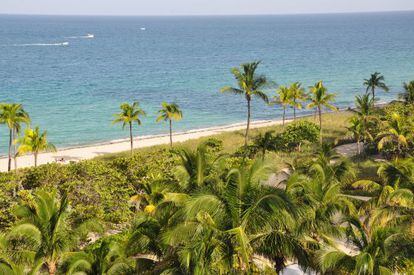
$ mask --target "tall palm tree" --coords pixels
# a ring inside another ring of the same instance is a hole
[[[162,107],[158,112],[158,116],[156,120],[157,122],[164,121],[168,121],[169,123],[170,144],[171,148],[172,146],[172,120],[177,121],[181,120],[183,116],[182,112],[179,107],[176,103],[170,103],[164,102],[162,103]]]
[[[233,68],[232,72],[237,82],[238,86],[237,88],[229,86],[223,87],[221,90],[222,93],[232,93],[237,95],[241,95],[245,97],[247,104],[247,122],[245,136],[245,146],[248,142],[248,137],[250,125],[251,113],[251,101],[253,97],[257,97],[267,103],[269,102],[268,97],[262,90],[267,83],[266,77],[261,75],[257,75],[256,71],[260,63],[261,62],[255,62],[242,64],[240,68]]]
[[[133,153],[133,135],[132,126],[135,121],[138,125],[141,125],[141,116],[145,116],[146,114],[144,110],[140,108],[139,103],[140,102],[133,102],[133,104],[124,103],[120,105],[121,112],[114,115],[116,117],[113,121],[114,125],[116,123],[123,123],[122,128],[123,126],[123,130],[127,124],[129,126],[131,154]]]
[[[327,108],[337,112],[337,108],[330,103],[334,100],[336,95],[328,92],[327,88],[324,86],[322,81],[317,82],[314,86],[310,88],[310,98],[311,103],[308,104],[307,108],[316,108],[318,113],[320,130],[320,139],[322,143],[322,108]]]
[[[32,270],[32,274],[37,274],[42,267],[46,267],[50,275],[56,274],[59,262],[64,254],[71,248],[76,239],[76,233],[81,232],[71,229],[68,217],[68,200],[66,195],[63,195],[59,198],[55,192],[36,191],[33,202],[21,205],[17,208],[15,213],[19,221],[11,230],[8,237],[11,240],[22,240],[26,245],[21,248],[16,246],[15,250],[15,254],[21,254],[22,255],[31,253],[34,254],[34,262]]]
[[[367,94],[370,90],[371,92],[373,101],[375,105],[375,91],[376,89],[380,89],[386,92],[390,91],[389,90],[388,86],[385,84],[384,80],[385,80],[384,76],[379,73],[380,72],[376,72],[373,74],[371,74],[370,78],[364,80],[364,86],[366,86],[366,90]]]
[[[277,91],[276,90],[277,95],[273,97],[273,99],[272,103],[281,105],[283,109],[283,124],[282,122],[283,127],[285,126],[286,110],[286,108],[290,105],[292,98],[291,100],[291,95],[289,87],[284,86],[280,86]]]
[[[45,131],[41,132],[38,126],[33,129],[26,129],[24,136],[18,139],[19,146],[18,150],[18,154],[33,153],[34,159],[34,166],[37,167],[38,157],[38,153],[46,151],[52,151],[52,152],[56,151],[56,147],[51,143],[48,142],[47,137],[47,132]]]
[[[399,97],[405,101],[405,103],[412,104],[414,103],[414,80],[407,83],[405,83],[403,84],[404,92],[399,95]]]
[[[4,104],[0,105],[0,122],[5,124],[9,129],[9,133],[8,156],[8,171],[12,170],[11,169],[12,153],[12,144],[15,139],[17,134],[20,132],[22,123],[29,124],[30,122],[30,118],[27,112],[22,108],[24,107],[20,104],[11,103],[13,104]],[[16,170],[16,146],[15,146],[13,155],[15,168]]]
[[[291,101],[290,104],[293,108],[294,118],[295,121],[296,119],[296,110],[298,109],[302,109],[302,107],[303,107],[301,102],[306,100],[307,99],[307,95],[306,95],[301,83],[297,82],[293,83],[292,83],[289,88]]]

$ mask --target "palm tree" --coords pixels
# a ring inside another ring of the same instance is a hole
[[[253,145],[261,152],[262,161],[264,161],[265,157],[266,151],[270,151],[278,149],[277,148],[275,137],[273,134],[274,131],[268,131],[263,134],[261,133],[257,136],[254,139]]]
[[[334,219],[335,213],[339,213],[345,216],[355,211],[355,207],[346,194],[342,193],[340,179],[348,177],[349,171],[346,171],[346,162],[331,164],[327,162],[330,160],[320,159],[307,171],[309,175],[299,173],[295,173],[288,179],[286,188],[287,192],[293,199],[300,210],[304,215],[299,222],[299,229],[305,234],[318,242],[322,238],[327,235],[334,236],[340,235],[340,231]]]
[[[273,101],[272,103],[281,105],[283,109],[283,127],[285,126],[286,110],[287,106],[289,106],[291,102],[291,95],[289,87],[284,86],[280,86],[276,92],[277,92],[277,95],[273,97]]]
[[[384,227],[393,226],[397,226],[401,228],[412,228],[414,225],[414,220],[412,219],[414,212],[414,193],[409,189],[399,187],[398,179],[394,182],[388,182],[378,183],[368,180],[360,180],[352,184],[353,188],[358,188],[371,193],[372,198],[362,204],[359,210],[360,216],[369,217],[369,222],[367,222],[366,226],[379,225]],[[378,174],[380,173],[380,167]]]
[[[382,151],[386,144],[397,144],[397,156],[399,156],[403,153],[403,149],[408,148],[409,144],[412,137],[412,132],[411,127],[408,127],[402,117],[398,113],[393,113],[391,119],[387,123],[386,129],[378,134],[377,139],[379,140],[378,145],[378,150]]]
[[[390,162],[386,162],[382,163],[378,169],[377,173],[380,178],[388,185],[395,187],[396,186],[400,186],[404,188],[408,188],[414,192],[414,162],[412,158],[407,158],[405,159],[397,159]]]
[[[126,244],[126,251],[127,255],[135,259],[136,265],[135,269],[135,274],[162,274],[162,271],[171,267],[175,259],[174,255],[175,251],[170,246],[166,245],[164,240],[162,238],[162,229],[166,230],[170,217],[167,215],[172,211],[166,210],[168,211],[157,211],[155,215],[145,212],[139,212],[132,224],[129,238]]]
[[[21,104],[17,104],[13,103],[14,104],[2,104],[0,107],[0,122],[6,124],[9,129],[9,133],[8,156],[8,171],[12,170],[11,169],[12,153],[12,146],[13,142],[16,137],[16,134],[20,133],[22,123],[29,124],[30,122],[30,118],[27,112],[23,108]],[[16,148],[15,146],[13,155],[15,170],[16,168]]]
[[[413,242],[403,229],[392,226],[383,226],[379,224],[369,222],[369,217],[364,223],[359,217],[352,217],[347,219],[346,233],[352,246],[350,251],[345,251],[335,244],[327,245],[319,252],[319,261],[322,272],[345,274],[392,274],[397,273],[397,268],[403,264],[404,260],[410,259],[412,252]]]
[[[294,120],[296,120],[296,109],[300,109],[303,107],[301,101],[303,101],[307,99],[307,97],[304,90],[301,86],[301,83],[297,82],[295,82],[289,87],[291,102],[290,104],[293,108],[294,116]]]
[[[24,255],[30,254],[34,255],[34,263],[31,273],[36,274],[44,265],[50,275],[56,274],[59,262],[63,256],[73,245],[77,238],[77,234],[83,232],[75,228],[71,228],[68,218],[68,200],[66,195],[64,194],[59,198],[55,192],[37,191],[32,202],[21,205],[17,208],[15,214],[19,221],[11,230],[8,236],[8,240],[18,240],[25,244],[21,247],[15,247],[14,255],[21,255],[20,258],[24,258]]]
[[[319,119],[320,135],[320,139],[322,143],[322,108],[324,107],[330,109],[337,112],[337,108],[331,104],[333,100],[334,102],[335,94],[328,93],[328,89],[324,86],[322,81],[317,82],[314,86],[310,88],[310,97],[311,103],[308,104],[307,108],[316,108],[318,113]]]
[[[32,257],[34,253],[29,253],[32,255],[27,255],[26,260],[18,259],[14,256],[17,256],[11,248],[13,247],[5,234],[0,234],[0,274],[17,275],[25,275],[24,271],[26,266],[32,264]]]
[[[117,242],[104,239],[99,245],[86,252],[77,252],[71,253],[69,257],[65,261],[63,267],[64,274],[73,275],[77,274],[94,275],[129,274],[134,274],[131,266],[123,253],[123,250]]]
[[[145,116],[146,114],[144,110],[139,107],[139,102],[133,102],[133,104],[124,103],[120,105],[121,112],[114,115],[115,117],[113,124],[122,122],[123,123],[122,128],[123,126],[123,130],[127,124],[129,126],[131,154],[133,153],[133,138],[132,125],[135,121],[138,125],[141,125],[141,116]]]
[[[164,121],[168,121],[169,123],[170,144],[171,148],[172,146],[172,122],[173,120],[177,121],[181,120],[183,116],[182,112],[179,107],[176,103],[171,103],[163,102],[162,104],[162,108],[158,112],[159,115],[156,120],[157,122]]]
[[[56,147],[52,144],[48,142],[47,137],[47,131],[41,132],[38,126],[33,129],[26,129],[24,136],[18,139],[20,145],[18,149],[18,154],[33,153],[34,157],[34,166],[37,167],[38,153],[46,151],[56,151]]]
[[[389,91],[389,89],[385,83],[384,80],[385,80],[384,76],[379,73],[380,72],[376,72],[373,74],[371,74],[370,78],[364,80],[364,86],[366,86],[366,90],[367,94],[371,89],[372,98],[375,105],[375,91],[377,88],[387,92]]]
[[[355,101],[356,109],[352,109],[352,112],[354,112],[361,123],[361,127],[363,132],[363,141],[365,142],[374,140],[373,134],[374,134],[372,130],[374,129],[378,120],[377,116],[373,115],[374,107],[374,102],[369,93],[361,96],[357,96]]]
[[[213,183],[216,179],[216,174],[212,172],[219,160],[221,160],[222,155],[216,156],[209,153],[210,143],[207,141],[202,143],[194,150],[190,150],[186,148],[181,149],[176,152],[180,160],[179,165],[175,167],[174,174],[180,186],[183,190],[187,192],[191,192],[210,183]]]
[[[357,154],[359,155],[361,154],[361,150],[360,145],[362,138],[364,135],[364,131],[363,124],[359,118],[355,116],[352,116],[350,120],[350,125],[351,126],[347,127],[348,131],[352,133],[353,137],[356,141],[357,145]]]
[[[186,267],[186,271],[193,274],[202,270],[206,273],[216,273],[220,270],[224,273],[239,271],[249,273],[254,266],[253,257],[256,248],[261,244],[265,245],[268,236],[276,232],[282,234],[288,224],[293,222],[294,211],[289,199],[282,190],[260,184],[263,180],[268,178],[269,167],[263,165],[261,161],[257,161],[250,167],[232,168],[227,175],[227,183],[216,187],[205,188],[191,195],[184,203],[180,213],[185,220],[166,232],[163,238],[167,243],[174,247],[178,247],[178,254],[185,256],[180,258],[182,265]]]
[[[398,96],[405,101],[405,103],[409,104],[413,104],[414,102],[414,80],[407,83],[405,83],[403,84],[404,90],[405,91]]]
[[[232,93],[237,95],[241,95],[245,97],[247,104],[247,123],[245,135],[245,147],[248,143],[248,137],[250,125],[251,113],[251,101],[253,97],[257,97],[267,103],[269,102],[268,97],[262,90],[267,83],[266,77],[261,75],[257,75],[256,71],[260,63],[261,62],[253,62],[251,63],[242,64],[240,68],[233,68],[232,73],[237,81],[238,87],[236,88],[229,86],[223,87],[221,90],[222,93]]]

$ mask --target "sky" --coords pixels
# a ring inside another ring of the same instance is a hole
[[[358,12],[383,11],[391,11],[414,10],[414,0],[173,0],[0,0],[0,14],[42,14],[71,15],[224,15],[257,14],[282,14],[315,13]]]

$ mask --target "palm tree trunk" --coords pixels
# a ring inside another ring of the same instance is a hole
[[[294,114],[294,120],[296,120],[296,100],[294,100],[293,112]]]
[[[248,142],[248,137],[250,125],[251,109],[251,104],[249,98],[247,101],[247,123],[245,135],[245,146],[247,146]]]
[[[14,170],[17,171],[17,147],[15,142],[14,145],[13,155],[14,163]],[[13,131],[13,140],[17,139],[16,138],[16,133],[17,135],[15,128]]]
[[[13,135],[13,130],[14,129],[10,128],[9,133],[9,140],[8,157],[8,171],[11,171],[11,163],[12,159],[11,152],[12,143]]]
[[[130,121],[129,125],[130,137],[130,144],[131,156],[133,153],[133,137],[132,128],[132,124]]]
[[[37,167],[38,153],[36,152],[34,152],[34,166]]]
[[[286,110],[286,106],[283,106],[283,123],[282,121],[283,128],[285,125],[285,118]]]
[[[56,269],[56,263],[52,261],[47,263],[48,271],[49,275],[55,275],[57,267]]]
[[[376,88],[372,87],[372,91],[373,101],[373,105],[375,108],[375,89]]]
[[[170,118],[169,122],[169,126],[170,140],[170,146],[171,148],[173,143],[172,138],[172,121]]]
[[[319,105],[318,108],[319,121],[320,131],[320,142],[322,145],[322,139],[323,141],[322,136],[322,117],[321,108]]]
[[[273,259],[276,272],[278,275],[285,267],[285,258],[283,257],[276,257]]]
[[[360,155],[361,153],[360,144],[360,140],[358,137],[357,142],[357,154]]]

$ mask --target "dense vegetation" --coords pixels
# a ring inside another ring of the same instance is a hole
[[[400,100],[383,107],[374,106],[374,88],[356,99],[356,108],[352,111],[322,115],[322,108],[336,109],[332,105],[333,95],[319,81],[308,96],[298,83],[280,88],[272,103],[296,110],[303,107],[310,96],[309,108],[316,108],[316,117],[305,118],[284,125],[223,134],[174,146],[159,146],[137,150],[130,154],[119,154],[66,165],[52,164],[1,174],[0,205],[0,274],[48,273],[53,274],[225,274],[278,273],[291,263],[297,263],[302,269],[327,274],[412,274],[414,269],[414,161],[411,156],[414,149],[414,124],[413,85],[407,83]],[[354,148],[355,153],[346,158],[338,154],[333,147],[342,144]],[[251,99],[255,89],[225,88]],[[120,121],[129,125],[137,108],[132,107],[127,118]],[[243,72],[234,70],[236,77]],[[166,114],[162,119],[171,120]]]

